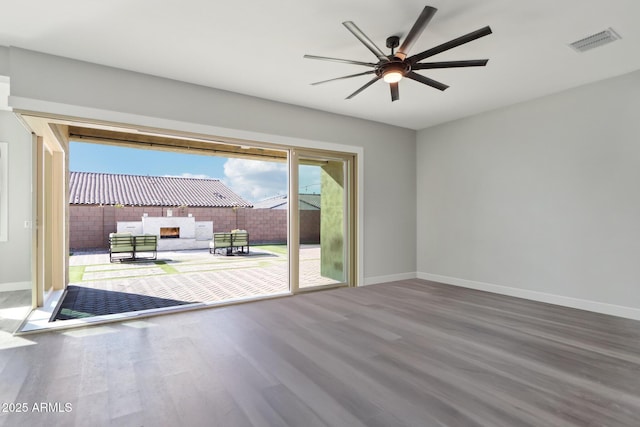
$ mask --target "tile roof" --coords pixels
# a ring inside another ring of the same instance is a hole
[[[286,209],[288,200],[286,195],[279,195],[256,202],[253,207],[257,209]],[[299,194],[299,201],[302,209],[310,210],[321,209],[321,194]]]
[[[321,209],[321,195],[319,194],[299,194],[299,200],[302,202],[312,206],[318,209]]]
[[[231,207],[235,206],[248,207],[253,206],[231,190],[218,179],[205,179],[170,177],[146,176],[80,172],[70,172],[69,199],[69,204],[112,205],[121,204],[127,206],[181,206],[204,207]]]
[[[285,209],[287,205],[287,195],[280,195],[272,197],[253,203],[253,207],[257,209],[275,209],[279,208],[281,209]]]

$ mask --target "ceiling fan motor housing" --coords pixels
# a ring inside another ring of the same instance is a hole
[[[394,72],[400,73],[404,76],[411,71],[411,64],[407,61],[403,61],[393,57],[387,62],[378,63],[375,69],[376,75],[382,77],[386,74]]]

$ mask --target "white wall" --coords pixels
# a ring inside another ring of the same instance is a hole
[[[11,104],[16,108],[93,118],[234,137],[260,139],[267,142],[276,140],[327,147],[334,145],[364,147],[364,278],[369,283],[406,275],[415,275],[416,263],[412,249],[415,245],[416,204],[415,199],[415,131],[223,91],[14,48],[9,48],[9,67],[3,66],[0,54],[0,70],[9,68],[11,75]],[[390,237],[401,244],[406,250],[394,250],[389,245]]]
[[[8,143],[8,165],[9,169],[8,184],[9,189],[8,196],[8,240],[0,243],[0,292],[22,289],[29,289],[31,285],[31,266],[30,261],[31,247],[31,229],[24,228],[24,221],[31,221],[31,137],[12,112],[0,111],[0,141]]]
[[[510,107],[423,130],[418,133],[417,162],[418,223],[417,264],[420,277],[631,317],[640,318],[640,147],[640,71]]]

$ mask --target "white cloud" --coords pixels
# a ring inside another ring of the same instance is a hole
[[[164,177],[172,177],[183,178],[202,179],[218,179],[209,176],[205,174],[199,174],[183,173],[179,175],[164,175]]]
[[[285,163],[269,162],[245,159],[229,158],[224,165],[224,171],[225,177],[222,181],[235,192],[247,200],[253,202],[279,194],[286,194],[287,188],[287,168]]]

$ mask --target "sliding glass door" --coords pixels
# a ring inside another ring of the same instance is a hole
[[[49,139],[56,138],[59,147],[39,136],[35,182],[37,187],[34,205],[37,234],[34,240],[34,282],[38,283],[35,305],[42,305],[47,291],[65,289],[66,277],[74,277],[74,285],[98,288],[97,279],[82,270],[82,274],[70,275],[68,253],[82,251],[69,251],[66,245],[87,240],[71,238],[70,231],[73,225],[67,185],[66,158],[71,145],[77,142],[102,144],[120,149],[145,149],[172,153],[171,161],[175,162],[179,154],[225,157],[224,172],[235,189],[251,198],[251,206],[242,207],[190,206],[186,202],[168,209],[139,204],[126,207],[118,200],[94,206],[100,217],[97,227],[92,228],[96,248],[107,249],[108,234],[118,231],[119,223],[133,222],[142,224],[155,217],[169,222],[202,223],[208,237],[185,237],[176,231],[177,224],[159,228],[173,228],[172,239],[161,239],[176,243],[177,250],[160,249],[164,267],[145,280],[151,281],[164,274],[171,275],[172,280],[185,283],[191,293],[196,282],[201,292],[171,298],[185,305],[192,302],[229,302],[288,293],[296,293],[335,286],[356,286],[356,272],[356,154],[258,143],[253,147],[250,141],[219,141],[212,138],[194,138],[189,135],[130,132],[123,128],[94,127],[85,123],[56,123],[56,119],[31,117],[35,129],[59,126]],[[230,233],[247,230],[251,249],[216,251],[213,233]],[[183,238],[196,241],[197,257],[176,242]],[[101,277],[114,270],[106,251],[107,260],[99,271]],[[129,293],[142,295],[154,286],[147,286],[143,290],[135,289]],[[196,160],[190,159],[180,163],[189,165]],[[105,229],[105,216],[111,221]],[[73,267],[83,266],[74,262]]]
[[[292,291],[297,292],[350,283],[351,267],[349,252],[351,246],[349,240],[352,217],[349,200],[351,181],[352,157],[335,154],[328,155],[319,153],[299,151],[292,156],[296,165],[295,176],[297,184],[291,188],[292,193],[292,207],[297,225],[297,275],[291,279],[297,279],[297,286],[292,286]]]

